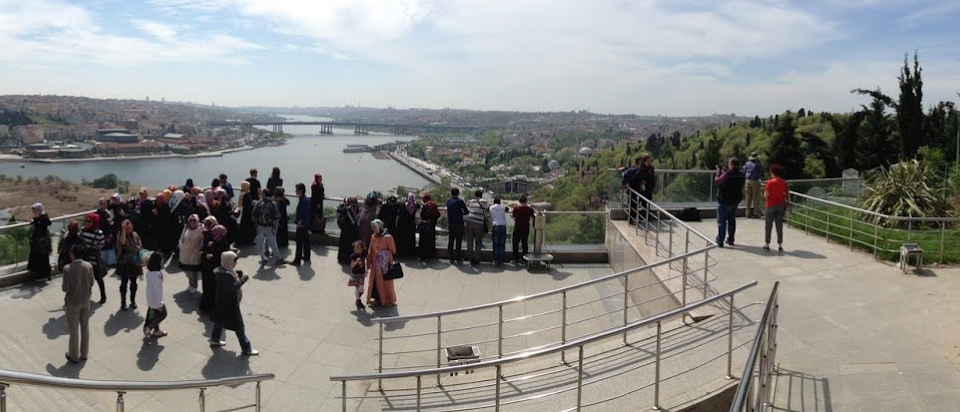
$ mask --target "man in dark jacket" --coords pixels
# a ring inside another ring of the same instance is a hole
[[[253,349],[246,335],[242,315],[239,304],[242,298],[242,285],[250,278],[235,270],[237,257],[236,252],[228,251],[221,254],[221,266],[214,271],[217,277],[216,286],[216,306],[211,318],[215,323],[209,342],[212,348],[225,346],[226,342],[222,340],[223,329],[234,330],[241,347],[243,355],[256,356],[259,352]]]
[[[733,246],[736,232],[736,214],[738,206],[742,199],[745,180],[745,175],[740,169],[740,164],[738,158],[730,158],[725,172],[719,164],[713,181],[718,187],[718,206],[717,211],[718,233],[716,242],[719,247],[723,247],[724,241],[729,245]]]
[[[308,233],[309,226],[311,221],[311,200],[305,196],[306,188],[303,183],[297,183],[295,187],[298,198],[296,209],[295,221],[296,225],[296,244],[295,257],[293,261],[293,265],[300,265],[302,261],[309,264],[311,255]]]

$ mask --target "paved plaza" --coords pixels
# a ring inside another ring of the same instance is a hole
[[[743,292],[747,301],[765,301],[774,281],[781,280],[779,346],[774,406],[783,411],[960,411],[960,320],[953,316],[960,308],[960,269],[931,267],[917,274],[902,274],[891,264],[875,261],[872,256],[794,229],[786,229],[785,253],[762,251],[762,221],[738,219],[737,246],[710,251],[717,264],[711,268],[715,289],[721,292],[757,279],[761,285]],[[226,334],[227,346],[216,350],[207,345],[211,323],[194,311],[199,297],[185,294],[186,278],[172,265],[164,285],[170,317],[163,324],[170,334],[153,345],[142,345],[140,330],[145,312],[144,285],[140,291],[139,311],[120,312],[116,278],[108,278],[108,304],[94,307],[90,360],[78,366],[64,360],[67,339],[59,278],[45,284],[30,283],[0,291],[0,365],[6,369],[59,376],[112,380],[163,380],[200,379],[269,372],[276,374],[276,380],[263,384],[264,411],[340,411],[339,384],[328,382],[328,375],[375,371],[376,326],[370,322],[373,311],[356,312],[346,274],[335,261],[336,247],[315,246],[312,266],[259,267],[249,248],[237,267],[254,278],[246,286],[242,306],[249,338],[262,355],[250,358],[242,357],[234,335]],[[548,290],[611,274],[606,265],[555,265],[550,273],[533,273],[511,266],[454,267],[441,260],[424,267],[414,260],[405,267],[406,277],[397,282],[399,306],[383,315],[410,314],[473,305]],[[15,386],[9,390],[11,411],[91,411],[114,410],[114,393],[63,391]],[[197,410],[197,394],[186,391],[126,394],[127,411]],[[229,410],[253,403],[253,385],[208,390],[206,410]],[[708,237],[716,234],[714,221],[691,224]],[[362,395],[366,387],[350,385],[350,396]]]

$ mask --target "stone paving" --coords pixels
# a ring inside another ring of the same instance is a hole
[[[960,309],[960,268],[930,267],[920,272],[903,274],[891,263],[877,261],[870,255],[795,229],[785,228],[784,253],[763,251],[763,224],[761,220],[740,218],[738,222],[736,246],[713,250],[711,256],[719,261],[712,269],[716,290],[724,290],[750,280],[760,280],[760,286],[747,291],[745,296],[758,301],[766,300],[774,281],[780,281],[779,350],[777,359],[780,369],[774,400],[775,410],[864,412],[903,411],[960,411],[960,320],[956,315]],[[692,225],[707,236],[716,236],[716,222],[706,221]]]
[[[312,266],[260,267],[251,249],[245,249],[237,267],[253,277],[244,287],[243,310],[248,337],[261,354],[256,357],[242,357],[234,334],[226,332],[227,347],[212,350],[206,342],[212,325],[195,311],[199,297],[185,293],[186,279],[173,263],[165,280],[165,299],[170,314],[162,326],[171,334],[152,345],[142,345],[141,329],[146,311],[145,286],[141,284],[138,298],[139,310],[119,311],[118,280],[113,277],[107,279],[108,302],[102,306],[95,304],[91,321],[91,359],[77,366],[64,360],[67,338],[59,277],[48,283],[29,283],[0,291],[0,368],[57,376],[110,380],[171,380],[215,378],[256,373],[275,373],[277,379],[263,384],[264,411],[293,411],[340,410],[339,385],[328,381],[330,374],[375,372],[376,326],[370,321],[374,311],[356,311],[352,289],[346,286],[348,275],[335,261],[336,247],[315,246]],[[405,262],[406,277],[396,282],[399,305],[381,315],[412,314],[489,302],[548,290],[611,274],[607,265],[555,265],[549,273],[530,273],[516,266],[452,266],[441,260],[423,266],[416,259]],[[15,386],[8,390],[10,411],[93,410],[115,410],[116,394],[110,393],[63,391]],[[177,391],[158,393],[128,393],[125,397],[126,411],[198,410],[197,392]],[[206,391],[207,411],[223,410],[251,405],[255,396],[252,383],[235,388],[214,389]]]

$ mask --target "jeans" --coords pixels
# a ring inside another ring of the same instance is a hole
[[[307,227],[297,227],[295,237],[296,243],[296,247],[294,261],[305,261],[309,263],[311,254]]]
[[[493,226],[492,230],[493,254],[493,259],[495,263],[501,263],[504,261],[506,238],[506,226]]]
[[[256,241],[261,261],[266,261],[267,259],[265,253],[268,247],[270,248],[273,258],[278,262],[282,260],[277,241],[277,229],[276,225],[272,226],[265,226],[257,225],[257,236]]]
[[[245,334],[245,328],[241,317],[235,330],[235,332],[238,340],[243,351],[246,352],[250,351],[252,348],[251,344]],[[212,341],[220,340],[223,336],[223,327],[218,324],[215,324],[212,331],[211,338]]]
[[[480,254],[482,249],[483,229],[483,223],[468,222],[466,228],[467,256],[471,262],[480,262]]]
[[[66,315],[69,337],[68,353],[71,359],[87,358],[89,350],[89,318],[91,313],[89,301],[78,305],[66,307]]]
[[[512,243],[513,257],[515,261],[520,262],[523,255],[526,255],[528,252],[528,245],[529,229],[523,230],[519,230],[515,228],[512,238]],[[520,247],[522,247],[522,254],[520,254],[521,250]]]
[[[772,226],[775,224],[776,228],[778,244],[783,244],[783,221],[785,216],[786,204],[780,204],[767,207],[765,215],[765,244],[769,245],[771,241]]]
[[[731,244],[735,242],[736,222],[736,213],[738,208],[738,204],[728,204],[718,203],[717,213],[718,233],[716,240],[717,245],[722,246],[725,240],[728,240]]]
[[[464,235],[464,224],[453,224],[449,224],[448,247],[447,246],[449,260],[462,260],[462,243]]]

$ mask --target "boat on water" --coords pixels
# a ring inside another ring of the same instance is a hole
[[[370,152],[374,150],[373,148],[368,145],[360,144],[348,144],[346,148],[343,149],[343,153],[357,153]]]

